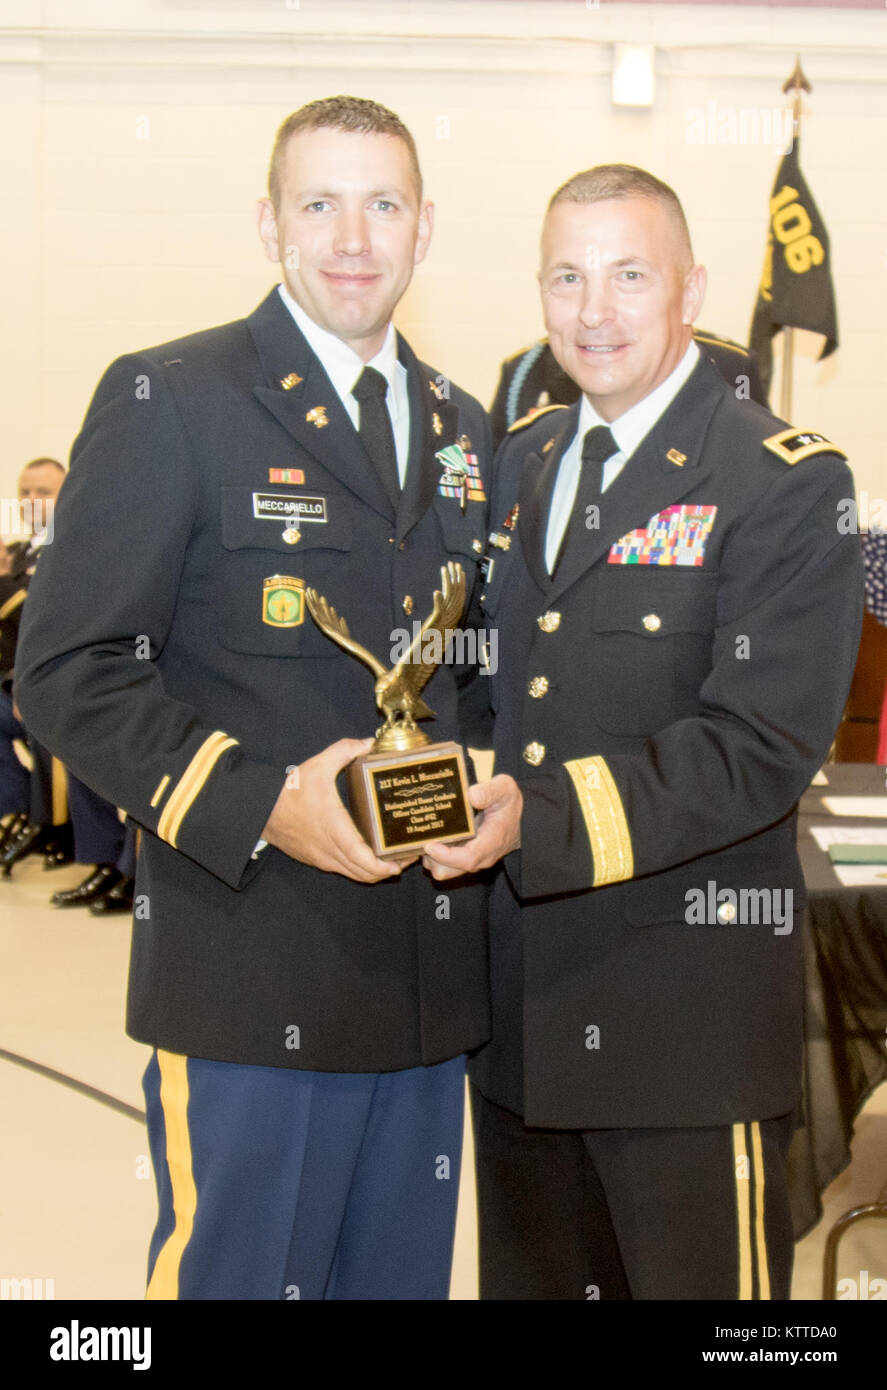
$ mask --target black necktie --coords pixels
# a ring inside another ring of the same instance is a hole
[[[397,506],[400,493],[400,486],[392,425],[386,402],[388,384],[383,374],[374,368],[366,366],[350,392],[359,403],[359,434],[391,501]]]
[[[602,464],[620,448],[608,427],[596,426],[585,433],[581,454],[581,469],[574,503],[552,574],[556,572],[568,551],[579,548],[587,542],[589,532],[597,529],[597,514],[592,515],[589,510],[592,506],[599,507],[602,494]]]

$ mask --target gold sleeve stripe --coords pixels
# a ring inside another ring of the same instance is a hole
[[[748,1301],[752,1300],[752,1259],[750,1219],[750,1199],[751,1175],[748,1171],[749,1164],[746,1149],[745,1126],[742,1122],[732,1125],[733,1141],[734,1175],[736,1194],[738,1229],[738,1301]]]
[[[13,594],[0,608],[0,621],[6,618],[24,603],[27,591],[22,589]]]
[[[167,786],[170,781],[170,777],[168,773],[161,780],[150,802],[151,808],[156,808],[163,796]]]
[[[178,833],[185,816],[201,791],[221,754],[229,748],[237,745],[237,740],[218,730],[207,738],[194,755],[176,785],[159,820],[157,834],[172,846],[176,847]]]
[[[176,1300],[178,1296],[179,1272],[182,1257],[192,1234],[197,1198],[187,1113],[189,1097],[187,1057],[158,1049],[156,1054],[160,1073],[160,1097],[164,1118],[166,1145],[166,1160],[170,1176],[175,1222],[173,1230],[158,1253],[146,1294],[147,1301]]]
[[[632,845],[627,819],[618,789],[605,760],[599,756],[567,762],[565,766],[573,782],[586,827],[594,863],[593,887],[631,879],[634,871]]]
[[[764,1221],[764,1205],[765,1175],[759,1122],[752,1123],[752,1148],[755,1189],[755,1236],[759,1291],[757,1296],[762,1300],[770,1300],[769,1272]]]

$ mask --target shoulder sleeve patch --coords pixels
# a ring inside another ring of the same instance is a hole
[[[847,452],[831,442],[821,433],[788,428],[764,440],[762,445],[787,464],[793,465],[811,456],[822,453],[833,453],[847,459]]]
[[[569,408],[564,405],[554,404],[535,409],[513,423],[508,429],[507,434],[514,433],[532,423],[544,415],[553,411],[559,411]]]

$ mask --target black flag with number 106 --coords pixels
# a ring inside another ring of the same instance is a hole
[[[770,199],[768,238],[763,271],[750,332],[750,347],[758,356],[764,390],[769,393],[772,371],[771,339],[783,327],[798,327],[822,334],[826,339],[819,360],[831,354],[838,345],[836,309],[832,282],[828,235],[824,223],[799,167],[799,142],[797,138],[780,164]]]

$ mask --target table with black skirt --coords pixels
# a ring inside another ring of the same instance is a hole
[[[788,1155],[789,1185],[796,1240],[806,1234],[822,1216],[821,1192],[849,1165],[854,1120],[873,1090],[887,1078],[887,862],[883,869],[883,886],[843,886],[826,851],[821,850],[810,830],[814,825],[887,831],[887,819],[832,815],[821,803],[824,796],[882,796],[887,812],[887,768],[868,764],[830,764],[823,769],[829,786],[813,786],[803,795],[799,810],[798,847],[808,891],[808,906],[805,916],[805,1039],[802,1117]]]

